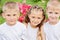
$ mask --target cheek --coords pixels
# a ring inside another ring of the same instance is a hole
[[[57,14],[59,15],[55,15],[58,17],[60,16],[60,14]]]
[[[31,22],[35,20],[31,17],[29,17],[30,21]]]
[[[38,23],[41,23],[42,19],[38,20],[37,19]]]
[[[13,17],[14,19],[18,19],[18,17]]]
[[[10,16],[6,16],[6,17],[4,18],[8,20],[12,18]]]
[[[18,17],[14,17],[13,20],[16,20],[14,21],[18,20]]]
[[[56,19],[59,19],[60,16],[57,16]]]
[[[30,19],[30,22],[33,22],[34,20],[35,19]]]
[[[7,21],[10,21],[11,18],[8,17],[4,19]]]
[[[15,19],[18,19],[20,17],[17,15],[12,17]]]
[[[50,18],[53,16],[50,14],[47,15],[49,19]]]

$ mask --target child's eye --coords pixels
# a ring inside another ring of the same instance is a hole
[[[49,14],[52,14],[52,12],[49,12]]]
[[[13,14],[13,16],[16,16],[16,14]]]
[[[36,17],[31,17],[34,18]]]
[[[41,19],[39,16],[38,19]]]
[[[58,14],[56,11],[55,14]]]
[[[9,14],[6,16],[11,16]]]

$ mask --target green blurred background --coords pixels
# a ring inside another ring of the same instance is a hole
[[[47,2],[50,0],[26,0],[26,4],[35,5],[37,4],[38,5],[42,7],[43,7],[44,11],[46,8]],[[1,15],[2,13],[2,7],[5,2],[11,1],[18,2],[22,3],[23,0],[0,0],[0,24],[4,23],[5,21]]]

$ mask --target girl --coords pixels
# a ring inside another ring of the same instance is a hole
[[[44,11],[41,7],[37,6],[33,6],[29,11],[28,13],[27,11],[27,14],[25,18],[25,23],[27,23],[27,30],[26,34],[27,40],[45,40],[43,33],[44,35],[43,30],[42,28],[44,28],[42,26],[45,18]]]

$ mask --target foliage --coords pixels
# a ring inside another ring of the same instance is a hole
[[[0,15],[0,24],[4,23],[5,21]]]
[[[40,0],[30,0],[33,2],[38,2],[42,0]]]

